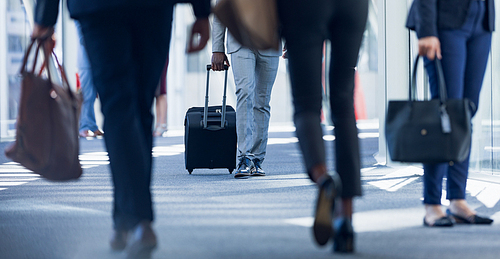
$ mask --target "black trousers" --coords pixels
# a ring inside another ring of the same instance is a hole
[[[320,164],[325,164],[325,150],[321,125],[322,77],[322,63],[323,43],[325,39],[330,38],[332,49],[329,75],[330,105],[332,118],[335,128],[335,151],[336,169],[340,176],[343,185],[341,197],[348,198],[361,195],[359,142],[354,112],[353,98],[354,90],[354,75],[363,34],[367,20],[368,8],[368,0],[278,0],[278,10],[283,29],[283,35],[287,43],[294,109],[294,122],[299,143],[308,172],[313,167]]]
[[[115,230],[129,230],[143,220],[153,221],[152,198],[150,188],[152,168],[152,147],[153,143],[152,130],[153,117],[151,109],[157,85],[167,58],[170,39],[173,7],[173,3],[166,3],[158,6],[112,9],[106,12],[79,17],[92,70],[94,83],[100,98],[104,120],[105,142],[109,157],[114,187],[114,202],[113,217]]]

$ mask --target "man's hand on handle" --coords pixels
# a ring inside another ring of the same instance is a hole
[[[227,56],[222,52],[214,52],[212,56],[212,70],[215,71],[223,71],[224,69],[224,65],[230,66]]]

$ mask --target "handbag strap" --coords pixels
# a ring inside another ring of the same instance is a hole
[[[30,44],[27,49],[23,59],[23,64],[22,64],[20,73],[22,73],[26,71],[26,66],[28,61],[29,55],[36,41],[37,42],[38,42],[34,59],[31,72],[34,72],[35,67],[37,62],[39,50],[45,41],[51,37],[53,33],[53,29],[51,29],[45,34],[39,37],[33,38],[32,36]]]
[[[62,85],[68,90],[70,90],[69,83],[68,79],[63,66],[60,63],[57,57],[57,56],[53,50],[52,49],[52,53],[51,53],[55,60],[59,70],[60,70],[60,72],[63,83]],[[70,92],[72,92],[71,90]]]
[[[438,84],[440,91],[440,114],[442,133],[450,133],[452,129],[451,130],[451,125],[450,118],[446,109],[447,92],[443,73],[441,63],[439,59],[435,58],[435,62],[436,70],[438,78]],[[420,55],[417,55],[414,65],[411,83],[410,82],[409,97],[409,101],[416,101],[416,75],[417,67]]]
[[[447,99],[447,92],[441,62],[439,59],[435,58],[434,62],[435,62],[436,69],[438,80],[438,84],[440,92],[440,95],[439,95],[441,103],[445,103]],[[409,100],[415,101],[417,98],[416,90],[417,86],[416,81],[417,67],[420,56],[418,54],[415,59],[412,75],[412,79],[410,83],[409,90]]]
[[[32,49],[35,42],[35,39],[32,39],[30,44],[27,49],[23,59],[23,61],[20,72],[21,74],[25,72],[26,71],[26,67],[29,55]],[[36,63],[38,55],[36,52],[33,64],[32,71],[34,70],[34,66]],[[40,47],[39,45],[36,50],[37,50],[37,53]]]
[[[50,58],[50,54],[46,49],[42,47],[45,41],[49,37],[45,37],[40,39],[38,38],[32,38],[29,46],[27,49],[23,59],[23,63],[21,67],[21,74],[27,71],[26,68],[29,56],[33,47],[36,41],[38,42],[37,46],[35,50],[35,54],[32,66],[30,72],[34,72],[38,58],[38,54],[41,48],[43,52],[45,60],[44,61],[39,72],[40,75],[44,69],[49,69],[47,63]],[[64,68],[63,68],[53,50],[51,53],[55,60],[57,65],[57,67],[60,71],[61,76],[62,80],[62,86],[69,94],[71,98],[76,98],[70,88],[69,83]],[[49,71],[47,74],[50,82],[53,82],[51,77],[51,73]]]

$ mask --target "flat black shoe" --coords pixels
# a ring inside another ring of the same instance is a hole
[[[316,242],[321,246],[325,245],[328,241],[334,234],[334,230],[332,224],[332,216],[335,206],[335,200],[337,196],[340,192],[340,180],[336,174],[335,179],[328,177],[324,182],[320,184],[319,192],[316,206],[314,223],[313,228],[313,232]]]
[[[485,225],[492,224],[493,222],[493,220],[489,218],[480,216],[474,215],[467,217],[466,218],[453,213],[448,209],[446,211],[447,215],[451,217],[455,220],[457,224],[481,224]]]
[[[243,179],[247,178],[254,172],[255,168],[253,162],[249,158],[245,157],[242,157],[239,162],[238,167],[234,176],[234,178]]]
[[[335,233],[334,237],[333,251],[339,253],[354,253],[354,232],[351,220],[348,218],[342,217],[335,220],[334,225]]]
[[[436,220],[434,223],[430,224],[425,220],[425,216],[423,222],[424,226],[431,227],[452,227],[453,225],[453,221],[447,216],[445,216],[441,218]]]

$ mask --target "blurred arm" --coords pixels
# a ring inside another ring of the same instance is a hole
[[[208,17],[211,11],[210,0],[190,0],[189,2],[192,4],[195,16],[197,18],[192,28],[187,51],[189,53],[196,52],[202,50],[206,45],[210,36],[210,31]],[[194,38],[199,36],[199,41],[196,45]]]

